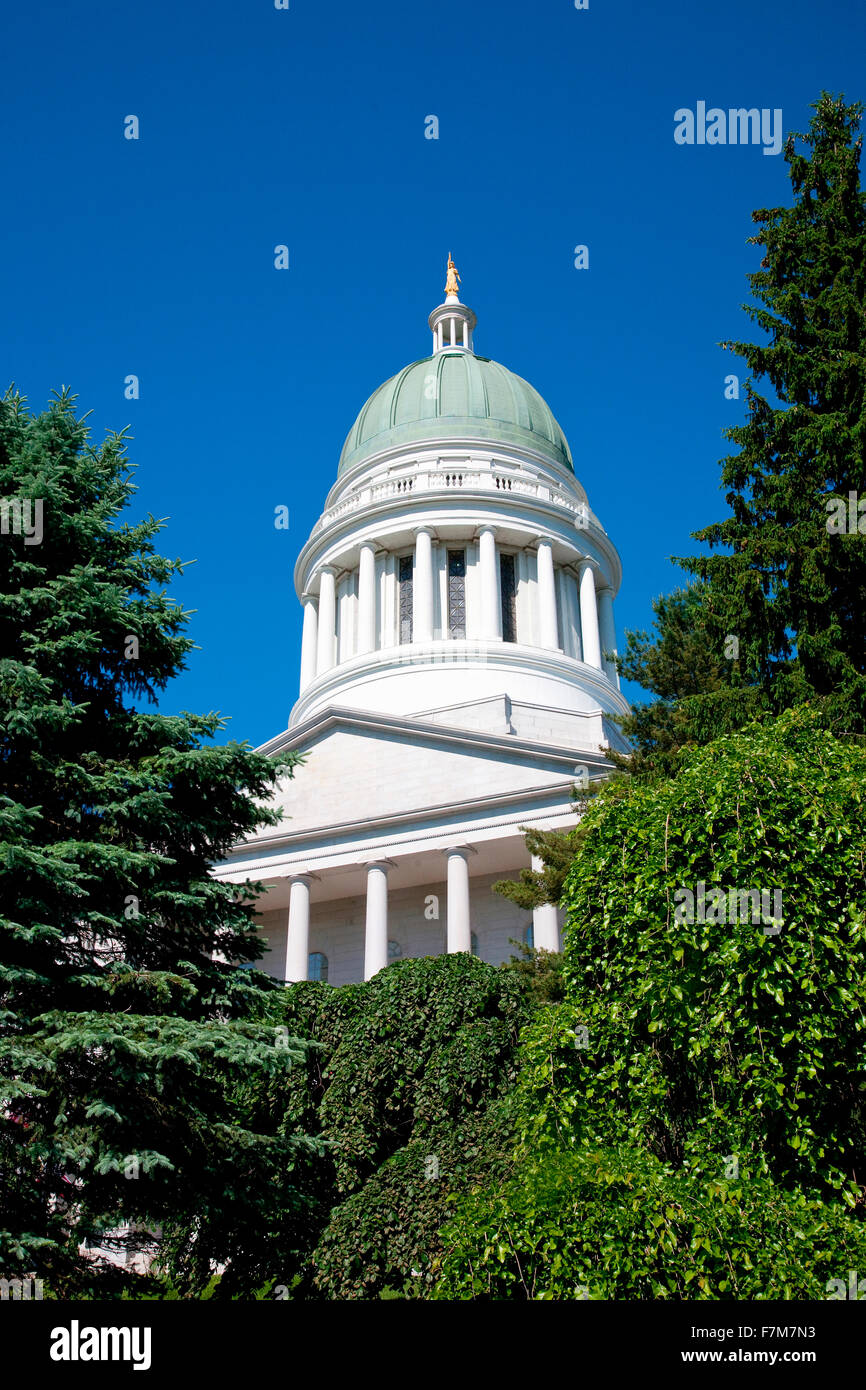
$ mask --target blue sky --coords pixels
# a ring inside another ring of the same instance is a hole
[[[804,129],[821,88],[862,99],[866,10],[838,0],[732,0],[726,5],[592,1],[580,12],[571,0],[419,6],[404,0],[293,0],[281,11],[270,0],[18,5],[5,11],[0,118],[6,189],[0,268],[0,390],[12,380],[39,410],[62,383],[73,387],[99,440],[106,430],[131,425],[139,511],[168,518],[162,551],[194,562],[175,588],[200,648],[162,699],[163,711],[217,709],[230,716],[229,735],[258,743],[284,728],[297,691],[301,617],[291,570],[334,478],[342,442],[364,400],[386,377],[430,351],[426,315],[441,298],[448,250],[462,272],[463,298],[478,314],[475,348],[528,378],[547,399],[570,441],[578,475],[624,560],[617,628],[648,626],[651,600],[683,579],[668,557],[694,549],[688,533],[725,513],[718,480],[723,428],[741,419],[742,402],[724,400],[724,374],[742,369],[716,343],[750,334],[740,307],[759,253],[746,245],[753,208],[790,200],[785,161],[754,146],[677,146],[673,112],[695,106],[782,108],[784,131]],[[274,246],[289,245],[290,270],[274,270]],[[290,507],[290,530],[274,530],[275,506]],[[126,115],[139,116],[140,140],[123,139]],[[140,377],[140,400],[123,398],[127,374]],[[589,270],[574,269],[575,244],[589,246]],[[439,141],[423,138],[427,115],[439,116]]]

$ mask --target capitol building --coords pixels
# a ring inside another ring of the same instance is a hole
[[[514,954],[514,939],[553,951],[560,947],[558,910],[549,904],[530,913],[492,892],[491,884],[531,866],[522,828],[563,829],[575,824],[572,787],[609,771],[604,749],[628,750],[613,718],[628,711],[615,668],[614,601],[622,578],[619,556],[575,474],[568,442],[545,400],[527,381],[474,349],[476,315],[460,301],[459,277],[450,258],[444,300],[428,316],[433,352],[399,371],[370,395],[349,431],[324,508],[297,560],[294,585],[304,612],[299,694],[285,729],[259,750],[274,756],[296,751],[305,761],[280,783],[276,799],[284,818],[238,844],[215,872],[225,882],[259,881],[265,889],[256,906],[267,953],[258,967],[287,982],[318,978],[336,984],[368,979],[394,959],[466,950],[495,965]]]

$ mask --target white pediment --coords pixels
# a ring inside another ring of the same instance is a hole
[[[271,754],[295,749],[305,760],[281,785],[275,801],[286,817],[279,828],[265,827],[256,839],[272,839],[282,833],[299,834],[412,815],[448,814],[450,808],[464,808],[468,803],[497,801],[557,787],[565,796],[576,780],[578,767],[586,767],[592,777],[607,769],[601,754],[587,755],[502,734],[491,734],[411,717],[376,716],[364,711],[333,708],[263,746]]]

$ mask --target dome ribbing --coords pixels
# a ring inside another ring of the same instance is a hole
[[[527,447],[573,472],[572,458],[566,438],[546,402],[529,383],[499,363],[467,351],[445,349],[409,365],[378,388],[364,405],[347,437],[340,459],[338,476],[381,451],[441,439],[474,439]]]

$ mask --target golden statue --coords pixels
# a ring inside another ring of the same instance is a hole
[[[458,296],[458,287],[460,280],[460,276],[449,252],[445,290],[446,296],[450,294]]]

